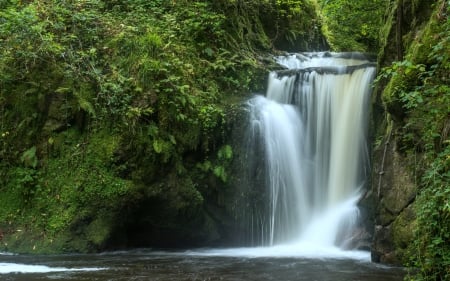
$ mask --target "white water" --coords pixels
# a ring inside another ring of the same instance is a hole
[[[13,263],[0,263],[0,274],[19,273],[44,273],[57,272],[88,271],[94,271],[103,270],[106,268],[75,268],[55,267],[51,267],[44,265],[33,265]]]
[[[275,72],[270,74],[266,97],[258,96],[249,101],[251,129],[253,137],[262,139],[264,155],[257,155],[264,163],[269,196],[268,209],[263,216],[259,215],[257,220],[252,222],[256,239],[269,248],[258,251],[269,251],[278,255],[288,254],[330,256],[335,258],[337,251],[342,255],[352,255],[352,252],[344,252],[339,248],[351,245],[359,213],[357,205],[360,190],[366,180],[368,164],[366,142],[366,130],[368,103],[371,82],[375,71],[374,66],[348,71],[346,67],[365,64],[369,61],[343,58],[335,54],[327,56],[320,54],[300,54],[277,58],[280,64],[291,69],[299,69],[286,76],[282,76]],[[310,67],[332,69],[334,74],[320,74]]]
[[[291,244],[284,244],[267,247],[249,247],[220,249],[200,249],[186,252],[185,255],[198,256],[225,257],[265,258],[296,258],[319,259],[348,259],[366,262],[370,262],[370,252],[365,251],[353,250],[344,251],[338,247],[334,246],[322,246],[305,241]]]

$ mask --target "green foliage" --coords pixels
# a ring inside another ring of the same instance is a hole
[[[261,87],[266,73],[263,56],[274,48],[274,42],[282,39],[292,42],[314,30],[308,20],[314,16],[314,8],[305,1],[213,1],[207,0],[185,1],[96,0],[78,1],[11,1],[0,1],[0,194],[0,220],[14,221],[13,225],[28,225],[31,232],[41,233],[46,237],[55,237],[62,233],[80,231],[80,225],[93,225],[84,229],[90,242],[100,247],[112,230],[101,219],[114,223],[114,217],[120,208],[130,208],[135,197],[152,196],[174,201],[166,207],[188,213],[189,207],[200,208],[204,197],[198,190],[198,181],[212,175],[223,183],[229,179],[228,171],[233,155],[231,146],[223,146],[227,123],[226,104],[249,93],[254,86]],[[190,174],[191,169],[199,179]],[[195,169],[198,164],[204,168]]]
[[[450,210],[449,206],[450,198],[450,136],[449,132],[450,120],[450,76],[448,75],[450,67],[450,22],[448,18],[450,8],[447,1],[439,1],[434,6],[435,10],[430,20],[419,35],[411,44],[404,60],[399,62],[395,62],[389,67],[383,69],[377,80],[390,79],[384,94],[384,98],[388,108],[404,122],[403,133],[403,151],[416,155],[421,155],[415,169],[417,174],[420,190],[415,203],[417,218],[417,227],[415,233],[415,243],[410,245],[411,265],[418,268],[419,273],[408,277],[412,280],[448,280],[450,276]],[[396,103],[402,107],[402,114],[393,109]]]
[[[233,156],[233,154],[232,149],[230,145],[225,145],[221,147],[217,153],[217,157],[218,161],[219,164],[214,167],[213,170],[214,175],[220,179],[224,182],[227,182],[228,178],[228,175],[226,169],[228,168]]]
[[[213,165],[212,161],[207,160],[202,163],[198,163],[197,166],[203,173],[211,172],[219,179],[223,182],[227,182],[228,178],[227,170],[230,164],[233,157],[233,153],[231,145],[223,145],[218,151],[216,160]]]
[[[2,193],[7,195],[5,200],[20,201],[24,202],[17,214],[13,208],[2,210],[18,223],[26,223],[32,216],[35,226],[39,227],[49,237],[57,237],[60,231],[63,231],[80,220],[91,220],[95,218],[100,210],[107,210],[112,213],[121,206],[120,202],[130,191],[131,183],[116,177],[108,165],[112,158],[112,154],[116,148],[117,142],[114,137],[100,134],[92,138],[90,144],[77,143],[60,146],[63,154],[60,158],[49,162],[45,170],[39,171],[29,168],[17,168],[9,174],[11,180]],[[2,198],[0,202],[4,203]]]
[[[220,148],[217,155],[219,160],[231,160],[233,156],[233,154],[232,147],[229,145],[224,145],[224,146]]]
[[[413,276],[413,280],[448,280],[450,277],[450,182],[450,146],[447,146],[432,162],[423,177],[423,189],[418,199],[417,206],[418,221],[419,225],[416,233],[416,240],[414,246],[413,265],[419,268],[420,272],[420,276]]]
[[[18,197],[19,202],[23,202],[23,204],[29,206],[34,196],[39,190],[41,188],[39,180],[40,173],[34,169],[28,168],[17,168],[10,172],[13,179],[11,183],[10,187],[13,191]]]
[[[269,0],[257,1],[243,0],[245,1],[237,1],[222,0],[213,2],[217,10],[228,11],[225,23],[225,25],[232,28],[227,30],[227,40],[228,44],[244,51],[251,51],[256,47],[270,49],[271,45],[281,48],[292,50],[305,50],[315,48],[321,48],[313,41],[317,41],[320,37],[318,30],[320,29],[315,8],[310,2],[298,0],[287,0],[273,1]]]
[[[321,7],[324,21],[323,30],[332,49],[336,51],[355,51],[376,52],[379,47],[379,32],[383,17],[387,10],[390,0],[356,0],[337,0],[332,1],[326,0],[320,0],[319,3]]]
[[[407,88],[408,81],[412,80],[415,77],[423,78],[425,74],[426,68],[425,64],[413,64],[411,61],[405,60],[400,62],[393,62],[391,66],[383,68],[374,82],[379,83],[383,79],[393,79],[390,86],[389,90],[395,92],[401,102],[403,106],[406,110],[411,110],[416,108],[424,102],[423,97],[421,92],[420,87],[412,90]],[[402,81],[402,83],[395,84],[396,81]]]
[[[21,157],[21,162],[27,167],[36,168],[38,163],[38,160],[36,154],[36,146],[34,146],[24,152]]]

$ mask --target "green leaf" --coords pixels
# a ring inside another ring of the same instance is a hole
[[[215,168],[214,166],[213,172],[215,176],[219,178],[224,182],[228,181],[227,180],[227,175],[224,167],[222,166],[216,166]]]
[[[211,48],[207,47],[209,48],[205,48],[204,51],[205,54],[211,57],[213,56],[214,52]]]
[[[221,148],[218,152],[218,158],[224,160],[229,160],[233,157],[233,153],[232,149],[230,145],[225,145],[221,147]]]
[[[176,145],[177,143],[175,137],[173,135],[169,135],[169,139],[172,144]]]
[[[20,159],[23,164],[28,167],[36,168],[38,163],[38,159],[36,155],[36,146],[34,146],[29,149],[25,151],[22,155]]]
[[[163,151],[164,142],[161,140],[154,140],[153,143],[153,148],[155,152],[159,154],[160,153]]]

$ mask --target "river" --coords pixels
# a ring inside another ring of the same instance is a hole
[[[260,251],[240,249],[216,250],[159,251],[147,249],[96,254],[56,255],[20,255],[0,254],[0,280],[9,281],[66,280],[78,281],[87,280],[109,281],[128,280],[157,280],[161,281],[176,280],[213,280],[236,281],[240,280],[253,281],[270,280],[340,281],[402,281],[406,273],[404,269],[386,266],[372,263],[363,256],[334,258],[323,258],[319,256],[311,258],[289,255],[265,255],[271,248],[267,248]]]

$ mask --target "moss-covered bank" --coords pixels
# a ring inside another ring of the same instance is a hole
[[[61,252],[85,252],[128,247],[173,247],[203,245],[227,241],[232,224],[238,219],[232,215],[232,201],[227,199],[236,191],[230,184],[230,164],[234,156],[229,135],[233,123],[239,115],[239,103],[252,92],[262,89],[271,60],[266,57],[278,48],[304,50],[321,48],[323,43],[315,7],[308,1],[131,1],[125,0],[103,1],[20,1],[10,0],[0,2],[0,250],[38,253]]]
[[[449,237],[450,215],[448,204],[450,200],[450,156],[449,136],[450,120],[450,83],[449,68],[450,41],[449,1],[398,0],[390,2],[390,11],[386,16],[386,25],[383,32],[384,47],[379,56],[380,73],[374,98],[374,137],[372,191],[378,206],[373,255],[376,261],[402,264],[419,268],[420,275],[413,278],[428,280],[448,280],[450,276],[450,235]]]

